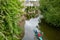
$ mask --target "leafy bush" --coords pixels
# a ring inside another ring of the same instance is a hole
[[[0,0],[0,40],[19,40],[19,37],[16,37],[20,34],[21,30],[17,24],[19,21],[20,16],[22,15],[22,11],[21,11],[23,7],[21,4],[23,3],[18,0]]]
[[[26,15],[27,19],[34,18],[38,16],[38,7],[32,6],[28,6],[25,10],[27,14]]]
[[[41,9],[43,16],[44,14],[45,20],[46,22],[55,26],[58,27],[60,26],[60,0],[40,0],[40,11]]]

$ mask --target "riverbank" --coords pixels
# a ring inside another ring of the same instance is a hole
[[[20,40],[22,40],[24,36],[25,32],[24,34],[24,28],[26,17],[23,15],[22,15],[18,24],[20,27],[21,31],[19,36]]]

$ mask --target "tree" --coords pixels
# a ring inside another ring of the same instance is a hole
[[[43,16],[44,14],[44,18],[47,23],[55,26],[58,27],[60,26],[60,0],[40,0],[40,11],[41,9]]]

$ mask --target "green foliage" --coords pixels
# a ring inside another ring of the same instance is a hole
[[[38,13],[38,7],[32,6],[28,6],[25,10],[27,14],[26,15],[27,19],[33,18],[37,16],[39,15],[37,15]]]
[[[60,0],[40,0],[40,10],[41,10],[43,15],[44,15],[46,22],[51,24],[57,27],[59,27],[60,25]]]
[[[35,18],[36,16],[37,15],[33,13],[31,14],[26,14],[27,19]]]
[[[18,0],[0,0],[0,32],[1,36],[0,34],[0,40],[15,40],[13,39],[19,40],[19,37],[16,36],[19,35],[21,30],[17,23],[19,22],[19,19],[22,14],[22,11],[21,11],[23,7],[21,4],[23,3]],[[14,37],[15,34],[16,37]]]
[[[38,10],[38,7],[30,6],[28,6],[25,10],[27,13],[35,10]]]

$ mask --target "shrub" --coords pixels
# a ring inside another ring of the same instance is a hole
[[[17,24],[19,21],[19,19],[22,13],[22,11],[21,11],[23,7],[21,4],[23,3],[18,0],[0,0],[0,40],[19,40],[19,37],[16,37],[20,34],[21,30]]]
[[[41,9],[43,16],[44,14],[44,18],[47,23],[50,23],[55,26],[58,27],[60,26],[60,0],[40,0],[40,11]]]

